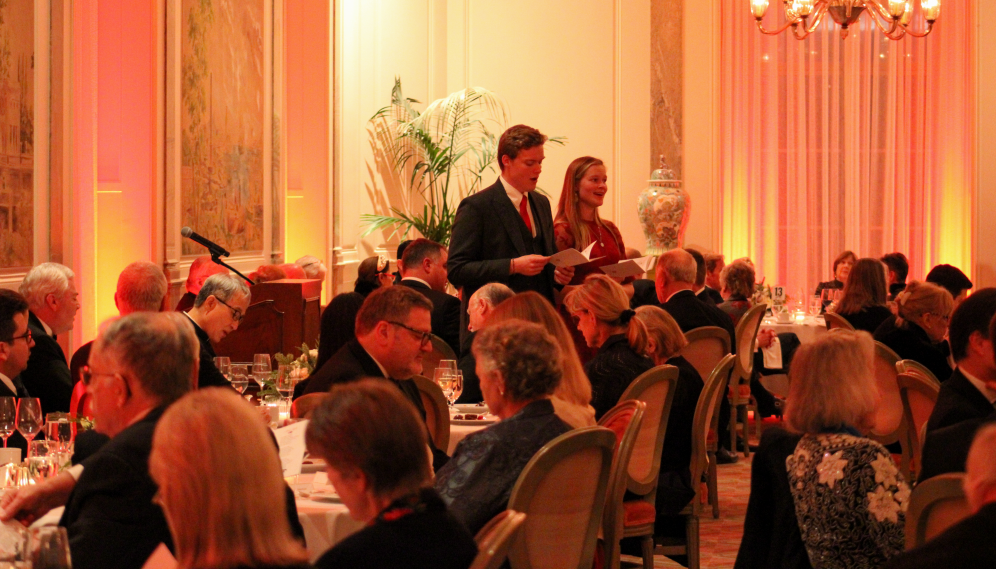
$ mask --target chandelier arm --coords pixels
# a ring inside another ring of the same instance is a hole
[[[885,12],[874,0],[867,0],[865,5],[872,8],[868,12],[870,18],[882,33],[891,39],[897,39],[892,37],[899,25],[898,18],[893,18]],[[887,29],[884,24],[880,21],[879,17],[892,25]]]
[[[810,26],[806,29],[807,35],[815,30],[821,23],[827,12],[828,4],[824,2],[819,4],[811,16],[812,20]]]
[[[799,23],[798,17],[796,20],[792,20],[788,21],[782,26],[775,30],[770,31],[765,29],[761,20],[756,18],[756,23],[759,29],[763,34],[770,35],[775,35],[779,34],[783,32],[791,26]]]
[[[927,26],[924,32],[920,33],[907,26],[903,26],[905,33],[914,37],[921,38],[925,37],[931,33],[933,25],[933,23],[928,21]]]
[[[804,18],[800,26],[793,26],[792,34],[795,39],[800,40],[804,40],[810,35],[810,31],[805,24],[805,20]]]

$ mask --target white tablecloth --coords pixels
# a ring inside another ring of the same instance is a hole
[[[827,333],[825,322],[821,318],[815,319],[808,316],[801,323],[795,322],[784,324],[777,323],[772,318],[765,318],[761,326],[762,329],[770,329],[777,333],[794,333],[803,344],[813,342],[820,337]]]
[[[299,519],[303,528],[310,562],[314,563],[322,554],[342,540],[362,528],[364,524],[353,519],[344,505],[337,503],[319,502],[299,497],[296,502]]]

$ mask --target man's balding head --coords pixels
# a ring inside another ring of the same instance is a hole
[[[144,261],[138,261],[130,264],[120,273],[115,294],[115,303],[122,317],[134,312],[158,312],[164,310],[167,297],[168,287],[166,277],[162,268],[155,264]]]
[[[656,287],[659,300],[662,304],[674,293],[683,290],[692,290],[696,281],[697,265],[692,255],[683,249],[674,249],[663,253],[660,257],[656,267]]]

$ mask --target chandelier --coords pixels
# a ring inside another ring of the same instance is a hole
[[[907,34],[916,37],[924,37],[930,33],[940,11],[940,0],[920,0],[920,9],[926,24],[924,31],[918,32],[909,27],[914,11],[913,0],[783,0],[786,19],[786,23],[776,30],[768,30],[763,27],[762,20],[769,6],[769,0],[749,0],[752,13],[761,32],[770,35],[776,35],[791,27],[794,37],[800,40],[804,39],[818,27],[826,13],[841,27],[841,38],[847,38],[849,26],[857,22],[862,13],[867,13],[884,35],[893,41],[901,39]]]

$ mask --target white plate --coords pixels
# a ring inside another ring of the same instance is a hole
[[[481,404],[457,404],[454,406],[458,411],[460,413],[469,413],[486,414],[489,410],[488,406]]]
[[[466,426],[485,426],[493,424],[497,422],[497,419],[469,420],[459,420],[451,419],[451,425]]]
[[[312,492],[308,497],[308,499],[318,502],[337,503],[342,503],[338,494],[332,491],[321,491],[319,492]]]

